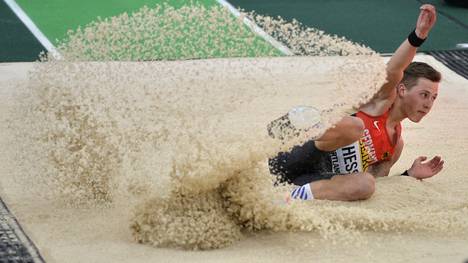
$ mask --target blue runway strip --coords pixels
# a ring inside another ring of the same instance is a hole
[[[427,52],[427,53],[443,63],[445,65],[452,70],[467,79],[468,79],[468,50],[454,50],[450,51],[437,51]]]

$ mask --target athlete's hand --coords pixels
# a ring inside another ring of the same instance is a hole
[[[436,21],[436,11],[435,7],[429,4],[425,4],[420,7],[420,13],[417,21],[416,28],[415,32],[418,37],[424,39],[428,36],[429,32],[435,23]]]
[[[420,156],[414,161],[412,166],[408,171],[408,175],[421,180],[424,179],[429,178],[435,175],[440,172],[443,168],[444,161],[442,160],[440,156],[436,156],[431,159],[430,161],[425,162],[423,162],[427,160],[427,156]]]

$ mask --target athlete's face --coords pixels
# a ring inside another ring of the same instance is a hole
[[[423,117],[429,113],[438,94],[439,83],[431,81],[425,78],[419,78],[415,86],[414,86],[409,89],[402,84],[399,88],[399,94],[403,102],[404,111],[409,119],[414,122],[419,122]]]

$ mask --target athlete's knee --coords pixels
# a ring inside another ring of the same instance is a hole
[[[352,201],[355,200],[363,200],[367,199],[371,197],[375,191],[375,179],[371,174],[367,173],[361,173],[363,174],[356,175],[356,177],[352,184],[347,187],[346,195],[348,200]]]
[[[362,200],[367,199],[371,197],[375,191],[375,180],[374,176],[369,173],[365,172],[359,175],[358,176],[359,180],[359,185],[357,193],[357,197]]]

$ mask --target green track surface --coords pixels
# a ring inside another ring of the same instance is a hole
[[[459,24],[463,24],[467,29],[468,27],[468,8],[465,8],[457,6],[447,4],[442,0],[426,0],[425,3],[429,3],[434,5],[441,12],[443,12],[442,16],[446,16],[457,21]]]
[[[409,0],[378,1],[374,0],[297,0],[286,1],[280,0],[230,0],[233,5],[249,11],[254,10],[258,13],[273,16],[280,16],[288,20],[295,18],[306,26],[318,28],[332,34],[336,34],[366,45],[382,53],[392,53],[409,33],[414,28],[421,4],[419,1]],[[420,49],[420,51],[455,49],[457,43],[468,43],[468,29],[444,15],[439,13],[437,23],[428,40]],[[427,1],[433,2],[437,8],[447,14],[455,17],[468,25],[468,9],[449,6],[440,0]]]
[[[114,16],[125,12],[130,13],[136,11],[145,5],[149,7],[165,2],[175,7],[179,7],[190,1],[176,0],[169,1],[159,0],[108,0],[104,1],[86,0],[45,0],[41,1],[21,0],[15,0],[49,39],[53,43],[66,37],[67,31],[76,29],[80,26],[84,26],[100,17],[103,18]],[[197,0],[193,3],[199,3],[209,7],[218,3],[213,0]]]
[[[164,3],[177,8],[182,6],[195,4],[207,7],[216,6],[220,4],[215,0],[119,0],[98,1],[88,0],[74,1],[54,0],[35,1],[27,0],[17,0],[17,2],[49,40],[54,44],[66,39],[68,31],[83,27],[99,18],[106,18],[118,15],[124,13],[130,14],[138,10],[144,6],[151,8]],[[251,52],[253,48],[246,43],[242,49],[238,53],[247,56],[281,55],[281,53],[259,36],[255,36],[247,27],[243,25],[247,34],[251,35],[256,39],[253,43],[254,48],[261,51]],[[226,52],[216,47],[213,47],[213,52],[196,56],[201,58],[210,57],[224,57]],[[185,55],[172,54],[166,58],[166,54],[154,55],[149,59],[184,59]],[[240,39],[234,39],[228,35],[229,30],[226,27],[226,35],[222,34],[218,37],[228,45],[234,41],[244,41],[242,36]],[[182,43],[194,42],[189,39],[182,39],[180,43],[182,45],[181,50],[188,48]],[[135,60],[146,60],[142,55],[134,54]],[[203,28],[200,28],[200,34],[204,36]],[[155,49],[153,53],[158,52]],[[179,45],[178,41],[175,45]],[[199,52],[194,51],[194,54]]]

